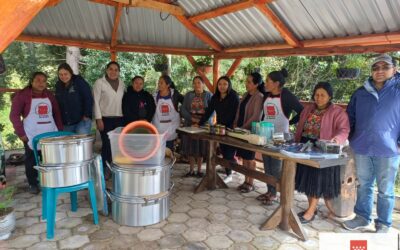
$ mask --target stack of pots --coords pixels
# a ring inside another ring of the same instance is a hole
[[[151,165],[129,164],[130,165],[115,164],[108,166],[112,173],[112,180],[113,184],[112,189],[108,194],[112,202],[112,215],[114,222],[121,225],[132,226],[143,226],[155,224],[167,218],[169,214],[169,198],[170,192],[173,186],[170,181],[171,171],[172,167],[176,159],[164,158],[161,164],[157,165]]]
[[[93,148],[94,136],[88,135],[72,135],[70,136],[61,136],[41,139],[39,143],[41,147],[42,159],[41,166],[34,166],[39,172],[40,181],[42,187],[48,187],[53,188],[77,185],[87,182],[90,178],[90,166],[93,160]]]

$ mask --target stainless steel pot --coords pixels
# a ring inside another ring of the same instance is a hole
[[[53,188],[58,187],[64,187],[76,185],[83,183],[88,181],[90,177],[90,165],[92,164],[92,160],[86,161],[79,164],[69,164],[50,166],[35,166],[33,167],[39,171],[40,184],[44,187],[49,187]]]
[[[41,147],[42,161],[41,166],[48,166],[62,164],[74,164],[93,159],[93,143],[95,139],[93,135],[73,135],[69,136],[63,136],[44,138],[39,141],[40,147]]]
[[[169,198],[170,192],[168,191],[159,194],[145,197],[130,197],[117,195],[111,192],[107,192],[107,194],[110,198],[112,202],[112,217],[114,222],[120,225],[133,226],[145,226],[155,224],[167,218],[169,214]]]
[[[165,158],[162,164],[154,166],[144,165],[129,165],[115,164],[111,167],[108,165],[112,173],[113,186],[112,190],[116,195],[125,196],[143,196],[152,195],[165,192],[170,188],[170,181],[171,169],[177,159]]]
[[[96,193],[96,198],[97,210],[102,212],[103,215],[108,216],[108,208],[107,199],[105,191],[105,187],[106,185],[104,177],[102,159],[100,155],[96,155],[94,159],[93,164],[91,164],[91,176],[94,182],[95,189]]]

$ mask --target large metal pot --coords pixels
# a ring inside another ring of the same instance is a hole
[[[168,191],[159,194],[145,197],[137,197],[121,196],[111,192],[107,192],[112,202],[112,217],[114,222],[120,225],[133,226],[145,226],[155,224],[167,218],[169,214],[169,198],[170,192]]]
[[[42,161],[41,165],[46,166],[62,164],[74,164],[93,159],[93,143],[95,139],[93,135],[72,135],[70,136],[63,136],[44,138],[39,141],[40,147],[41,147]]]
[[[163,164],[153,166],[149,165],[129,165],[115,164],[111,167],[109,166],[112,173],[113,186],[112,190],[114,194],[122,196],[143,196],[152,195],[168,191],[170,184],[171,169],[176,159],[165,158],[162,163]]]
[[[44,187],[49,187],[53,188],[58,187],[65,187],[69,186],[78,185],[88,181],[90,177],[90,165],[92,164],[92,160],[86,161],[79,164],[67,164],[51,166],[35,166],[33,167],[39,171],[40,184]]]

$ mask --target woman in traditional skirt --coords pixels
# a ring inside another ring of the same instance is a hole
[[[315,103],[305,107],[301,114],[296,133],[296,141],[304,143],[308,141],[315,142],[320,139],[327,140],[340,144],[344,144],[348,137],[350,129],[348,117],[344,109],[336,105],[331,102],[333,95],[333,90],[331,86],[328,82],[320,82],[315,86],[312,98]],[[296,190],[306,194],[308,198],[309,206],[305,211],[298,213],[300,221],[304,224],[311,222],[314,219],[317,212],[317,206],[319,198],[323,197],[328,210],[332,213],[331,199],[340,195],[340,167],[338,166],[320,169],[298,164],[295,181]]]
[[[184,126],[198,126],[200,120],[205,113],[205,111],[208,106],[212,96],[210,92],[204,90],[204,80],[199,76],[194,77],[192,84],[194,90],[187,93],[184,98],[183,104],[181,108],[181,114],[184,119]],[[206,141],[196,139],[192,139],[188,136],[182,136],[182,147],[183,155],[187,156],[189,160],[190,166],[190,171],[184,176],[189,177],[193,176],[202,177],[203,175],[201,169],[203,158],[206,154],[207,150],[206,146]],[[194,172],[195,163],[197,166],[197,173]],[[208,119],[211,120],[212,118]]]

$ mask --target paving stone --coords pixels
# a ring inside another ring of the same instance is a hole
[[[22,235],[12,240],[8,241],[9,247],[12,248],[25,248],[31,246],[36,243],[40,241],[39,236],[37,235]]]
[[[105,228],[101,228],[101,229],[94,232],[95,233],[90,234],[90,239],[92,242],[95,241],[110,241],[117,233],[113,230],[109,228],[103,229]]]
[[[187,228],[188,227],[184,224],[180,223],[170,223],[168,224],[161,229],[167,234],[182,234]]]
[[[227,222],[227,224],[233,229],[239,229],[243,230],[248,228],[250,225],[250,224],[247,220],[243,219],[233,219]]]
[[[15,194],[14,197],[15,200],[26,200],[24,201],[28,200],[28,202],[30,198],[34,197],[34,196],[34,195],[27,192],[20,192],[22,193]],[[35,197],[42,197],[39,195],[36,196],[35,194]]]
[[[82,235],[86,235],[91,234],[100,229],[100,227],[99,225],[91,224],[81,224],[74,228],[73,229],[73,234],[75,235],[77,234]]]
[[[259,205],[256,206],[252,205],[247,205],[245,209],[251,214],[264,214],[266,211],[267,210]]]
[[[241,209],[230,209],[227,214],[229,217],[234,218],[247,218],[249,215],[250,214],[246,211]]]
[[[209,191],[209,195],[213,197],[216,197],[221,198],[226,196],[228,194],[222,190],[214,190],[210,192]]]
[[[14,207],[15,211],[24,212],[26,212],[38,207],[37,203],[22,203],[24,204],[19,204]]]
[[[203,192],[202,193],[194,194],[191,198],[196,201],[207,201],[211,198],[207,193]]]
[[[140,232],[140,231],[144,229],[143,227],[136,227],[120,226],[122,227],[118,228],[119,233],[124,234],[131,235],[135,235]]]
[[[83,250],[113,250],[116,248],[111,248],[109,244],[102,242],[92,242],[94,243],[90,243],[86,245],[81,249]]]
[[[197,209],[193,209],[188,212],[188,214],[192,217],[198,217],[203,218],[207,217],[210,213],[207,209],[201,208]]]
[[[157,229],[164,227],[167,223],[167,221],[165,220],[163,221],[162,221],[158,223],[151,225],[145,226],[145,229],[152,228],[159,228]]]
[[[197,200],[195,201],[190,203],[189,205],[193,208],[205,208],[209,206],[209,202],[207,201]]]
[[[26,212],[26,216],[36,217],[37,216],[41,216],[42,214],[42,208],[40,207],[41,208],[36,208],[31,210],[28,212]],[[24,214],[24,212],[17,212],[20,213]]]
[[[324,220],[315,220],[311,222],[311,226],[316,229],[316,230],[320,232],[327,231],[333,231],[335,227],[334,226],[334,225]]]
[[[225,223],[231,219],[230,217],[225,214],[221,214],[217,213],[219,214],[210,214],[208,217],[209,221],[212,223]]]
[[[82,219],[80,218],[64,218],[56,223],[56,228],[67,228],[69,229],[78,226],[80,224],[82,224]]]
[[[283,244],[279,246],[278,250],[303,250],[303,248],[302,247],[295,244]]]
[[[179,197],[177,198],[173,201],[177,204],[186,205],[191,203],[192,202],[194,201],[189,197]],[[191,189],[193,189],[192,187]]]
[[[58,241],[66,238],[72,235],[71,232],[71,230],[67,229],[56,229],[54,234],[54,238],[53,239],[47,240],[46,235],[46,233],[42,233],[40,236],[41,241]]]
[[[162,250],[163,249],[168,249],[182,247],[185,242],[185,240],[179,235],[167,235],[159,240],[159,244]]]
[[[175,205],[171,207],[171,211],[177,213],[184,213],[189,211],[193,208],[188,205],[181,205],[177,204],[179,205]]]
[[[233,240],[233,241],[237,243],[241,243],[250,242],[254,237],[254,235],[253,235],[247,231],[241,230],[231,230],[227,236]]]
[[[23,217],[23,218],[16,220],[16,227],[25,228],[26,228],[34,224],[39,222],[39,218],[37,217]]]
[[[256,250],[256,248],[250,244],[248,243],[236,243],[232,245],[229,249],[230,250]]]
[[[271,249],[275,248],[279,246],[279,243],[271,237],[259,236],[260,237],[256,237],[252,242],[253,245],[259,249]]]
[[[226,248],[230,247],[233,243],[228,237],[224,236],[216,235],[218,236],[212,236],[208,238],[205,242],[209,247],[213,249],[220,248]]]
[[[257,200],[254,198],[246,198],[241,200],[248,206],[255,206],[259,207],[261,206],[261,202]],[[275,203],[274,202],[275,206],[268,206],[268,209],[275,210],[279,204],[280,203]]]
[[[247,218],[248,221],[252,224],[257,225],[261,225],[267,220],[268,216],[266,216],[263,214],[250,214]]]
[[[90,214],[93,214],[93,212],[91,208],[77,208],[79,209],[75,212],[69,211],[67,213],[68,217],[73,217],[80,218],[86,216]]]
[[[223,224],[217,224],[213,223],[208,226],[206,231],[211,235],[224,235],[228,234],[231,230],[227,225]]]
[[[210,223],[206,219],[202,218],[192,218],[187,221],[186,220],[186,224],[189,228],[202,229],[206,228]]]
[[[225,213],[229,211],[229,208],[227,206],[223,205],[215,204],[211,204],[213,205],[208,206],[208,210],[209,210],[213,213]]]
[[[236,209],[241,210],[246,207],[246,204],[244,202],[235,200],[233,201],[229,201],[227,204],[228,207],[232,209]]]
[[[187,214],[183,213],[172,213],[172,215],[171,213],[167,219],[169,222],[176,223],[182,223],[188,220],[189,218]]]
[[[26,234],[40,234],[46,232],[46,223],[37,223],[39,224],[35,224],[27,228],[26,229]]]
[[[42,197],[41,195],[37,195],[39,196],[34,196],[30,198],[29,197],[29,202],[32,203],[39,203],[39,204],[41,207]]]
[[[274,230],[260,230],[260,226],[258,225],[250,225],[250,226],[247,230],[253,234],[253,235],[257,236],[261,236],[270,237],[274,232]],[[275,229],[278,230],[280,229]]]
[[[103,224],[101,224],[102,227],[114,229],[118,229],[120,226],[120,225],[116,223],[111,219],[107,219]],[[93,223],[93,220],[89,220],[89,221]],[[89,216],[86,216],[88,217],[84,217],[87,218],[89,219]]]
[[[139,242],[135,244],[136,245],[130,247],[130,249],[135,250],[145,250],[160,249],[160,247],[157,241],[145,241],[143,242],[139,241]]]
[[[15,217],[17,219],[23,218],[25,216],[25,212],[20,212],[14,211]],[[30,215],[29,215],[27,216],[32,216]]]
[[[278,230],[276,232],[275,230],[271,236],[275,239],[279,241],[279,242],[283,244],[284,243],[291,244],[296,243],[298,242],[297,238],[293,237],[293,234],[289,234],[289,233]]]
[[[72,249],[81,247],[88,243],[89,243],[89,239],[87,235],[75,235],[73,236],[72,236],[62,240],[60,240],[59,245],[60,245],[60,249]]]
[[[159,239],[164,236],[164,233],[159,229],[146,229],[138,233],[137,237],[142,241],[154,241]]]
[[[236,192],[232,194],[228,194],[226,197],[228,200],[233,201],[241,201],[243,200],[243,196],[236,191]]]
[[[229,201],[227,199],[219,197],[213,197],[215,198],[211,198],[208,202],[210,204],[225,204]]]
[[[56,242],[40,242],[26,249],[29,250],[52,250],[57,249],[57,245]]]
[[[299,242],[298,244],[304,248],[307,249],[313,249],[318,250],[319,248],[319,241],[315,238],[309,238],[308,240],[304,242],[302,241],[297,241]]]
[[[130,236],[132,235],[116,235],[113,239],[110,245],[113,249],[129,249],[130,246],[134,246],[140,241],[135,237]]]
[[[208,237],[208,233],[204,230],[203,229],[191,228],[183,233],[183,237],[188,241],[190,242],[195,241],[203,241]]]
[[[182,250],[202,250],[209,249],[204,243],[200,242],[190,242],[186,244],[182,247]]]

